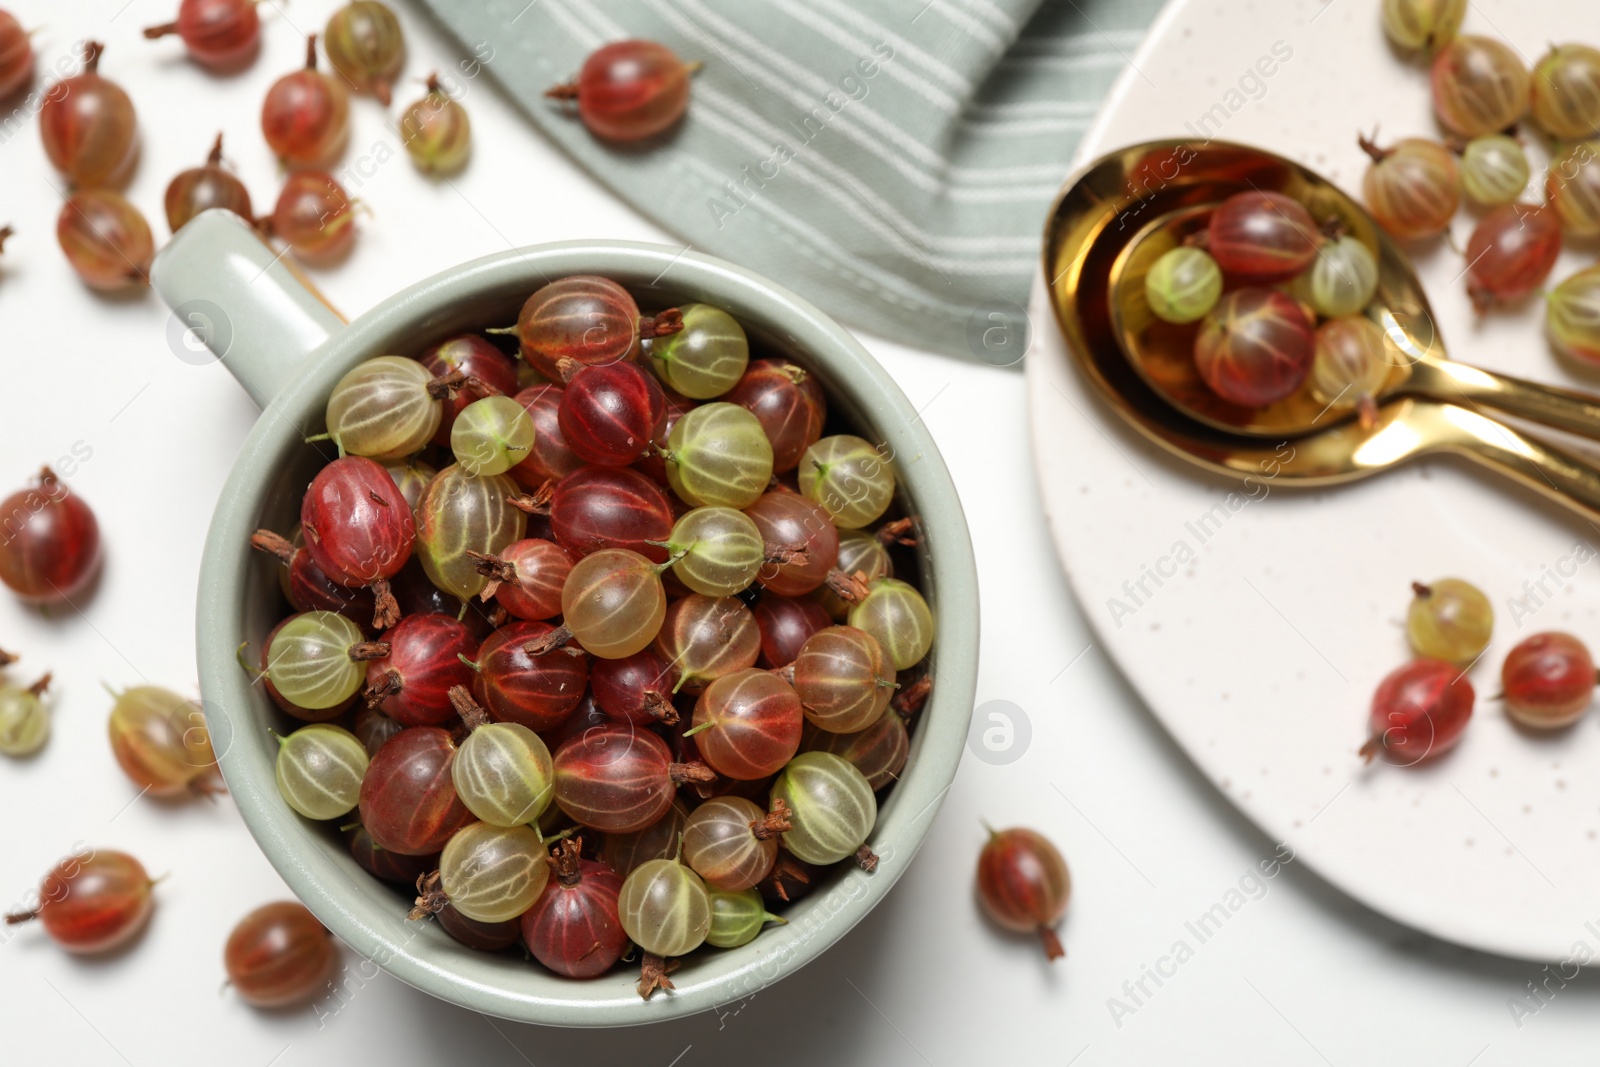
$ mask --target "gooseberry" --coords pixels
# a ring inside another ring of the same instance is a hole
[[[1385,33],[1396,46],[1409,50],[1432,50],[1452,40],[1459,30],[1467,9],[1467,0],[1383,0],[1382,17]]]
[[[436,73],[427,79],[425,95],[404,110],[398,124],[403,142],[414,163],[425,173],[449,174],[460,170],[466,163],[471,151],[471,124],[465,108],[443,89]]]
[[[123,184],[137,154],[135,109],[124,89],[98,74],[98,64],[105,46],[92,40],[83,45],[82,72],[63,80],[46,93],[38,114],[41,138],[50,163],[74,184],[87,189]]]
[[[825,396],[814,375],[794,363],[777,359],[759,359],[750,362],[742,377],[726,394],[725,399],[751,411],[760,423],[774,453],[773,467],[775,474],[795,469],[806,450],[821,437],[827,411]]]
[[[403,726],[443,725],[454,716],[449,697],[451,688],[470,684],[474,673],[462,658],[478,652],[478,644],[465,624],[451,615],[433,612],[407,615],[382,636],[389,649],[389,654],[367,661],[365,699],[367,707],[377,709]]]
[[[676,668],[650,647],[630,656],[618,659],[597,659],[591,669],[589,690],[605,715],[613,720],[643,726],[657,721],[669,724],[676,723],[680,717],[671,699],[676,681]]]
[[[1465,665],[1474,662],[1486,649],[1492,636],[1494,613],[1489,599],[1476,587],[1462,579],[1444,578],[1429,584],[1413,583],[1414,596],[1408,611],[1406,628],[1409,645],[1418,657]]]
[[[243,917],[228,936],[224,952],[224,964],[229,980],[242,999],[258,1008],[282,1008],[308,999],[324,989],[334,970],[338,953],[330,932],[298,901],[281,901],[263,905]]]
[[[780,803],[769,813],[748,799],[734,795],[710,798],[691,812],[683,830],[683,861],[713,888],[728,891],[737,891],[753,887],[769,874],[776,860],[779,836],[791,828],[787,807]]]
[[[639,992],[646,999],[655,988],[674,988],[667,976],[666,959],[686,954],[704,943],[711,922],[710,901],[706,888],[700,877],[676,859],[658,859],[645,862],[627,876],[620,891],[618,905],[619,917],[625,931],[644,953]]]
[[[254,221],[252,202],[247,189],[233,173],[222,165],[222,136],[219,132],[204,165],[180,172],[169,184],[164,197],[165,211],[170,230],[175,233],[192,218],[204,211],[216,208],[230,210],[247,221]],[[245,0],[250,9],[254,10],[253,0]]]
[[[569,574],[562,593],[564,626],[588,652],[599,657],[615,659],[630,656],[648,646],[660,630],[666,611],[666,596],[659,574],[660,568],[642,555],[625,549],[603,549],[581,558]]]
[[[753,667],[760,654],[759,630],[749,609],[734,597],[715,598],[691,593],[675,601],[668,607],[654,644],[657,654],[671,666],[677,678],[674,689],[694,694],[702,692],[709,684],[726,675]]]
[[[419,358],[419,362],[436,376],[440,377],[458,372],[466,377],[463,386],[443,406],[440,425],[434,437],[434,443],[450,445],[450,434],[456,418],[467,405],[484,396],[515,394],[518,389],[515,363],[485,338],[468,333],[452,337],[429,348]]]
[[[97,575],[101,558],[101,544],[98,523],[90,507],[63,483],[50,467],[42,468],[36,487],[20,490],[0,502],[0,513],[5,514],[4,539],[0,543],[0,580],[26,603],[46,605],[69,601],[86,590]]]
[[[352,203],[342,186],[329,173],[313,170],[297,170],[288,175],[270,218],[271,232],[284,241],[301,257],[313,262],[328,262],[346,253],[356,236]]]
[[[563,743],[554,754],[556,804],[577,822],[607,834],[624,834],[646,829],[670,810],[678,786],[686,781],[711,781],[715,776],[703,763],[674,763],[665,742],[652,733],[623,723],[596,727]]]
[[[364,870],[382,880],[413,889],[421,878],[438,867],[437,853],[414,856],[389,851],[378,845],[369,832],[358,823],[348,839],[352,858]]]
[[[673,527],[672,508],[665,493],[645,476],[629,468],[585,467],[564,478],[551,492],[549,504],[550,526],[556,541],[575,555],[583,556],[605,548],[629,549],[655,563],[666,562],[669,552],[664,545]]]
[[[377,845],[392,852],[410,855],[424,855],[439,851],[455,832],[473,821],[473,813],[461,802],[453,783],[453,764],[457,750],[449,732],[437,727],[411,727],[392,737],[372,758],[362,781],[359,801],[360,821]]]
[[[75,191],[66,199],[58,216],[56,230],[57,240],[68,262],[84,283],[95,290],[116,291],[148,284],[150,267],[154,256],[154,242],[149,226],[141,212],[114,190],[85,188]]]
[[[772,593],[791,597],[805,595],[822,585],[837,562],[841,535],[832,516],[822,504],[787,489],[780,488],[765,493],[745,510],[766,544],[783,548],[782,558],[765,563],[758,576],[759,584]]]
[[[392,86],[405,62],[405,43],[400,25],[392,10],[376,0],[354,0],[332,14],[325,28],[324,40],[329,60],[344,78],[359,91],[371,92],[385,107],[390,103]]]
[[[1585,44],[1566,44],[1553,47],[1534,67],[1530,91],[1530,106],[1533,121],[1555,139],[1570,141],[1591,137],[1600,130],[1600,50]]]
[[[492,598],[513,617],[525,620],[547,620],[561,613],[561,590],[576,561],[576,555],[552,541],[540,538],[526,538],[510,545],[497,556],[475,556],[478,572],[488,579],[479,595],[482,600]]]
[[[1590,267],[1576,273],[1564,280],[1549,293],[1547,300],[1547,330],[1557,348],[1569,357],[1592,363],[1600,363],[1600,267]]]
[[[1379,270],[1375,256],[1365,243],[1355,237],[1346,235],[1324,243],[1320,248],[1309,273],[1309,290],[1310,302],[1317,313],[1329,319],[1358,314],[1371,302],[1379,282]]]
[[[361,688],[366,676],[365,662],[389,654],[389,646],[382,641],[368,642],[356,624],[343,615],[326,611],[300,613],[288,620],[271,638],[268,645],[266,675],[280,695],[296,706],[314,711],[344,704]]]
[[[526,458],[508,473],[519,485],[530,490],[536,490],[546,482],[558,481],[585,466],[567,444],[559,425],[560,401],[564,391],[559,385],[537,384],[522,390],[515,397],[533,419],[536,429],[534,442]]]
[[[1178,247],[1165,252],[1151,267],[1145,278],[1145,294],[1150,309],[1160,320],[1179,324],[1192,322],[1204,317],[1215,305],[1223,290],[1223,275],[1215,259],[1203,249],[1192,247]]]
[[[1307,377],[1314,355],[1314,325],[1300,305],[1281,291],[1249,287],[1227,294],[1205,319],[1194,343],[1195,366],[1208,387],[1222,399],[1245,407],[1262,407],[1286,398],[1298,390]]]
[[[214,790],[210,780],[216,769],[216,760],[201,706],[195,701],[159,686],[141,685],[116,693],[108,721],[108,733],[113,755],[128,778],[145,793],[158,798],[170,798],[192,793],[206,794]]]
[[[868,582],[884,577],[892,577],[894,573],[893,563],[886,546],[886,539],[903,544],[915,544],[914,540],[897,531],[908,527],[910,520],[897,520],[884,526],[881,533],[861,529],[841,531],[839,535],[839,549],[834,569]],[[835,621],[844,621],[848,614],[849,605],[831,589],[825,586],[816,592],[816,600]]]
[[[1556,212],[1544,206],[1512,203],[1491,210],[1478,223],[1469,239],[1466,252],[1469,265],[1467,272],[1468,291],[1476,309],[1481,312],[1498,302],[1513,301],[1531,293],[1543,282],[1553,268],[1562,248],[1561,225]]]
[[[758,419],[748,409],[728,402],[715,402],[696,407],[684,414],[673,427],[668,438],[666,462],[668,481],[679,497],[692,506],[718,505],[742,509],[754,503],[765,492],[773,471],[773,450]]]
[[[1441,144],[1420,138],[1407,138],[1388,148],[1381,148],[1365,137],[1358,142],[1373,160],[1363,179],[1363,198],[1374,219],[1392,236],[1403,239],[1417,239],[1440,233],[1448,227],[1459,205],[1462,181],[1459,167],[1453,154]]]
[[[1596,667],[1587,647],[1575,637],[1558,631],[1532,635],[1515,646],[1507,656],[1501,671],[1502,690],[1507,711],[1519,724],[1536,729],[1554,729],[1569,725],[1581,718],[1591,704],[1596,684]]]
[[[743,329],[733,317],[721,309],[707,304],[691,303],[680,306],[683,324],[679,332],[644,342],[644,351],[652,368],[665,384],[684,397],[701,400],[717,397],[732,390],[741,380],[749,364],[749,344]]]
[[[280,739],[275,771],[279,793],[292,809],[309,819],[324,820],[336,818],[354,809],[358,803],[361,782],[369,762],[368,752],[360,740],[342,728],[325,723],[305,726]]]
[[[624,467],[645,455],[665,417],[665,396],[653,377],[631,360],[620,360],[597,365],[567,364],[579,368],[567,379],[558,408],[558,421],[567,446],[583,461],[604,466]]]
[[[442,418],[441,400],[453,398],[462,383],[455,375],[437,377],[419,362],[397,356],[380,356],[360,362],[341,378],[330,393],[324,417],[329,435],[342,453],[369,457],[381,463],[403,460],[426,446],[440,426]]]
[[[371,588],[375,596],[374,628],[394,626],[400,611],[388,584],[410,557],[416,537],[416,525],[412,510],[383,466],[365,456],[347,455],[334,460],[319,471],[302,498],[300,517],[305,546],[322,572],[341,585]]]
[[[825,508],[839,530],[861,528],[877,520],[892,502],[896,480],[890,457],[880,448],[859,437],[843,434],[823,438],[806,451],[799,466],[799,486],[804,496]]]
[[[846,594],[852,605],[848,617],[848,625],[865,632],[875,639],[895,671],[906,670],[921,661],[931,648],[935,630],[935,623],[930,608],[921,593],[908,583],[890,576],[865,583],[852,579],[835,583],[836,591]],[[840,577],[836,572],[829,580]]]
[[[1374,696],[1369,717],[1370,736],[1359,752],[1368,761],[1381,752],[1389,762],[1407,766],[1444,752],[1458,742],[1471,717],[1475,693],[1460,667],[1440,660],[1418,659],[1395,670],[1381,682]]]
[[[884,714],[895,691],[893,673],[877,640],[865,631],[848,626],[831,626],[810,636],[792,665],[791,680],[809,722],[832,733],[852,733],[868,728]]]
[[[544,95],[559,100],[576,100],[581,121],[592,134],[603,139],[620,142],[638,141],[661,133],[678,123],[687,108],[690,92],[690,76],[699,64],[685,64],[667,46],[644,40],[625,40],[608,43],[587,56],[576,82],[553,87]]]
[[[1356,410],[1364,427],[1375,425],[1377,414],[1376,397],[1387,383],[1391,369],[1388,353],[1388,337],[1373,320],[1357,315],[1331,319],[1316,330],[1314,356],[1309,378],[1311,392],[1318,401],[1335,410]]]
[[[342,154],[348,140],[349,125],[347,92],[342,82],[317,70],[316,34],[307,36],[306,61],[304,68],[279,78],[268,90],[262,106],[261,125],[264,137],[271,151],[285,163],[303,166],[321,166],[330,164]]]
[[[1589,141],[1567,145],[1556,154],[1549,165],[1546,184],[1547,200],[1555,208],[1564,227],[1575,235],[1585,237],[1600,235],[1600,158],[1600,141]]]
[[[780,771],[798,751],[804,719],[800,699],[791,685],[772,673],[748,667],[722,676],[708,685],[694,707],[693,726],[684,736],[693,736],[700,755],[714,771],[729,778],[744,781],[764,779]]]
[[[1516,52],[1501,41],[1488,37],[1465,35],[1457,37],[1438,51],[1432,62],[1431,81],[1435,114],[1446,128],[1462,136],[1475,137],[1506,130],[1517,123],[1528,110],[1530,94],[1529,72]]]
[[[1206,237],[1206,250],[1224,272],[1259,283],[1282,281],[1295,277],[1310,266],[1317,253],[1318,230],[1309,213],[1298,201],[1281,193],[1252,190],[1235,194],[1220,204],[1211,215]]]
[[[1020,932],[1036,932],[1043,943],[1046,959],[1053,960],[1066,955],[1054,928],[1064,914],[1071,888],[1069,871],[1059,851],[1042,835],[1024,828],[1014,828],[1001,831],[991,831],[979,858],[977,872],[977,895],[986,914],[1004,928]]]
[[[553,795],[553,762],[544,741],[527,727],[515,722],[490,722],[484,710],[474,703],[463,687],[451,692],[451,701],[471,731],[459,745],[452,768],[452,776],[458,797],[481,821],[497,826],[514,826],[534,822],[549,805]]]
[[[763,899],[757,890],[752,888],[738,891],[709,890],[711,920],[705,943],[722,948],[738,947],[753,941],[767,922],[787,923],[785,919],[766,911]]]
[[[456,832],[442,850],[439,872],[425,880],[409,917],[414,920],[435,912],[447,903],[467,918],[488,924],[516,920],[536,902],[550,876],[545,849],[537,831],[527,826],[498,826],[476,821]]]
[[[553,729],[562,723],[583,698],[588,680],[587,658],[570,649],[535,652],[529,648],[555,631],[547,622],[518,621],[500,627],[481,643],[477,662],[470,664],[474,673],[472,687],[477,699],[486,706],[491,717],[498,721],[518,723],[535,732]]]
[[[808,637],[831,624],[829,612],[813,598],[797,599],[768,593],[760,599],[753,610],[761,642],[761,663],[768,668],[781,668],[793,663]]]
[[[875,871],[879,859],[864,842],[876,823],[877,805],[873,791],[865,776],[851,763],[829,752],[813,751],[796,755],[783,770],[772,787],[773,808],[780,800],[787,806],[792,828],[782,835],[783,846],[800,859],[813,864],[828,865],[851,856],[867,872]]]
[[[477,951],[498,951],[517,943],[521,936],[520,921],[515,919],[492,923],[475,920],[462,914],[447,902],[434,914],[438,925],[455,941]]]
[[[377,608],[372,590],[363,587],[351,588],[332,580],[317,564],[302,542],[296,544],[269,530],[255,531],[250,542],[252,547],[274,557],[284,566],[280,574],[280,584],[285,596],[296,611],[329,610],[346,615],[361,625],[369,624]]]
[[[454,458],[465,473],[472,476],[489,476],[503,474],[524,459],[532,445],[536,432],[535,424],[522,406],[513,398],[506,396],[489,396],[469,403],[455,419],[451,430],[450,445]]]
[[[431,481],[417,509],[420,517],[417,536],[417,551],[427,576],[437,587],[465,601],[479,594],[488,580],[478,572],[476,556],[496,556],[525,535],[526,516],[509,502],[516,493],[516,484],[504,475],[473,476],[456,464],[446,467]]]
[[[1462,188],[1470,198],[1480,204],[1493,206],[1511,202],[1519,198],[1527,187],[1530,177],[1530,165],[1522,146],[1517,140],[1504,134],[1491,134],[1471,139],[1463,148],[1460,165]]]
[[[0,753],[10,757],[26,757],[38,752],[48,740],[51,728],[51,716],[42,699],[52,676],[47,673],[27,687],[0,683]],[[11,662],[8,654],[3,657],[3,662]]]
[[[147,28],[143,32],[146,39],[155,39],[175,33],[180,36],[189,54],[200,63],[213,68],[225,69],[238,66],[254,56],[260,41],[260,24],[255,0],[181,0],[176,20]]]
[[[85,854],[76,853],[61,860],[44,878],[38,891],[38,903],[30,909],[5,915],[7,925],[38,919],[52,939],[72,953],[91,954],[109,951],[129,941],[144,928],[153,909],[152,880],[135,857],[115,850],[90,850]]]
[[[30,82],[34,76],[35,58],[29,35],[13,15],[0,8],[0,100],[17,92]]]
[[[866,729],[851,734],[838,734],[820,730],[808,724],[802,738],[801,750],[829,752],[850,762],[865,776],[873,790],[880,790],[897,778],[908,760],[910,739],[904,720],[898,711],[891,710]]]
[[[517,324],[510,331],[518,337],[523,358],[537,371],[553,381],[563,380],[559,361],[569,358],[586,365],[600,365],[628,358],[643,337],[662,336],[681,328],[681,314],[673,308],[652,317],[642,317],[633,296],[617,282],[594,275],[577,275],[553,280],[531,294],[520,310]]]
[[[548,859],[552,872],[537,902],[520,917],[521,935],[531,954],[550,970],[570,978],[594,978],[604,973],[621,958],[629,940],[618,913],[618,903],[624,879],[603,862],[581,859],[578,841],[568,840],[560,842]]]

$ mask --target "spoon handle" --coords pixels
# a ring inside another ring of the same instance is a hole
[[[1439,380],[1427,383],[1427,392],[1435,398],[1450,403],[1488,406],[1502,412],[1594,440],[1600,440],[1600,397],[1540,384],[1449,361],[1429,362]]]
[[[1588,461],[1466,408],[1456,408],[1450,420],[1462,434],[1453,449],[1482,465],[1498,472],[1569,508],[1593,525],[1600,519],[1600,469]]]

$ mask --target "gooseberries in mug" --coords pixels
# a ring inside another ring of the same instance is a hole
[[[292,809],[310,820],[330,820],[346,814],[358,805],[361,783],[369,764],[369,755],[361,741],[343,728],[326,723],[303,726],[280,740],[275,767],[276,782],[281,796]]]

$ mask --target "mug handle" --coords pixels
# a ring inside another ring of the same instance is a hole
[[[186,329],[185,342],[194,337],[205,344],[263,408],[296,377],[296,370],[318,347],[347,322],[299,273],[285,255],[275,252],[239,215],[224,209],[211,209],[188,221],[156,256],[150,272],[152,286]]]

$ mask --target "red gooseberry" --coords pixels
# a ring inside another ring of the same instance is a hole
[[[1373,698],[1369,719],[1370,736],[1359,752],[1368,761],[1381,752],[1389,762],[1409,766],[1448,750],[1458,742],[1471,717],[1475,695],[1473,687],[1459,667],[1439,660],[1418,659],[1393,671],[1380,684]]]

